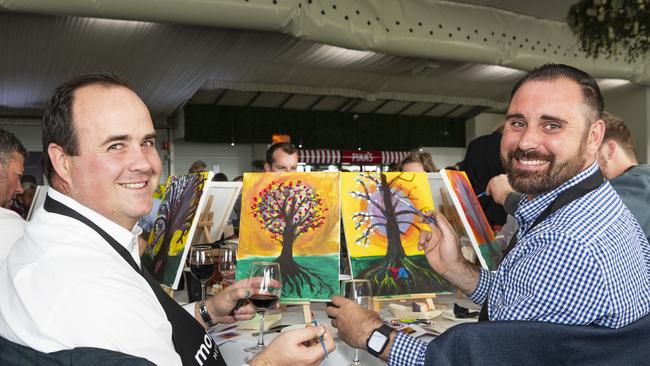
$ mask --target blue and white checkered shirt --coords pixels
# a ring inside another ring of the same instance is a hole
[[[495,272],[481,270],[478,286],[469,297],[479,305],[487,299],[490,320],[532,320],[577,325],[595,324],[606,327],[617,328],[630,324],[650,312],[650,245],[637,222],[608,182],[572,202],[553,214],[526,233],[526,231],[547,206],[563,191],[592,175],[599,166],[593,165],[556,189],[529,200],[523,198],[515,214],[519,227],[517,244]],[[427,344],[402,334],[396,337],[389,356],[389,365],[423,365]]]

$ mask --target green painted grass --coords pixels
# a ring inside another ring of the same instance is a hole
[[[441,281],[427,281],[425,285],[410,289],[401,283],[404,279],[400,279],[394,283],[397,288],[398,286],[398,294],[393,294],[387,296],[397,296],[401,294],[434,293],[449,293],[452,289],[452,285],[431,269],[424,255],[408,256],[411,261],[415,262],[424,268],[428,269],[429,273],[438,277]],[[351,264],[352,273],[355,278],[359,278],[358,275],[360,273],[365,269],[377,264],[386,258],[383,256],[372,256],[368,257],[352,258]],[[388,294],[384,294],[381,296],[386,296]]]
[[[332,292],[316,293],[306,286],[301,289],[302,297],[298,297],[297,293],[286,293],[283,289],[281,299],[284,301],[317,300],[328,300],[334,295],[339,294],[339,258],[337,253],[332,255],[316,256],[297,256],[293,258],[298,264],[320,275],[324,280],[334,291]],[[261,261],[273,262],[278,256],[271,257],[249,257],[245,259],[241,259],[237,261],[237,267],[236,280],[248,278],[250,270],[250,266],[252,262]]]

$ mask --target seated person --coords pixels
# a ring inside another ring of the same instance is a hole
[[[437,171],[437,170],[430,154],[426,152],[413,151],[403,159],[400,163],[397,168],[398,171],[407,172],[433,172]]]
[[[121,352],[146,359],[158,365],[224,365],[223,357],[204,327],[253,318],[254,308],[249,304],[233,312],[236,302],[252,294],[247,280],[238,282],[204,302],[190,304],[188,311],[179,306],[140,265],[137,239],[142,230],[136,225],[139,218],[151,210],[153,192],[158,183],[162,163],[155,148],[155,131],[148,109],[126,82],[110,74],[102,73],[81,76],[59,86],[45,111],[43,121],[44,170],[51,187],[43,207],[25,227],[26,233],[0,267],[0,287],[4,291],[0,301],[0,336],[11,342],[47,353],[81,347],[92,347]],[[266,350],[250,361],[250,365],[317,364],[326,355],[321,345],[305,342],[322,335],[328,352],[334,349],[332,338],[321,328],[311,328],[279,336]]]
[[[608,182],[603,179],[595,159],[606,128],[602,120],[603,102],[598,85],[590,75],[567,65],[548,64],[533,70],[515,85],[508,108],[501,146],[501,155],[508,178],[515,190],[526,194],[515,213],[520,228],[514,245],[509,247],[496,273],[478,268],[462,257],[457,236],[442,214],[434,213],[437,224],[429,224],[431,232],[422,231],[419,244],[432,268],[465,293],[477,304],[483,304],[482,318],[490,321],[521,320],[573,325],[596,325],[607,328],[619,329],[635,322],[650,313],[650,246],[637,222]],[[422,365],[436,355],[427,352],[427,344],[401,333],[385,328],[377,313],[367,310],[342,297],[334,297],[327,311],[342,340],[354,347],[365,348],[367,340],[372,339],[370,353],[374,352],[391,365]]]

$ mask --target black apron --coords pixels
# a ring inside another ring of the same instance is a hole
[[[579,198],[597,188],[605,181],[599,168],[593,174],[577,184],[567,189],[561,193],[556,198],[536,219],[533,223],[522,235],[522,238],[536,226],[552,214],[576,199]],[[502,264],[506,257],[517,244],[518,231],[511,239],[503,254]],[[481,308],[479,316],[479,321],[485,321],[489,320],[488,311],[488,299],[486,299]]]
[[[44,205],[46,211],[63,215],[79,220],[94,230],[106,240],[125,260],[129,265],[147,281],[164,310],[168,320],[172,327],[172,338],[176,352],[180,355],[183,365],[216,366],[225,366],[226,364],[216,344],[196,319],[164,292],[160,285],[146,270],[142,270],[136,263],[130,253],[118,242],[101,228],[87,218],[65,205],[47,196]]]

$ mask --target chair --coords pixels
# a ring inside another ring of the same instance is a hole
[[[82,347],[50,353],[43,353],[21,345],[12,342],[0,337],[0,365],[7,366],[39,366],[43,365],[62,366],[82,365],[105,366],[155,366],[153,363],[145,359],[110,350],[88,347]]]
[[[633,365],[650,363],[650,314],[623,328],[615,329],[593,326],[580,326],[528,321],[508,321],[482,322],[455,326],[431,342],[428,346],[425,365],[447,366],[470,365],[474,366],[489,365],[581,365],[587,366],[610,365]]]

